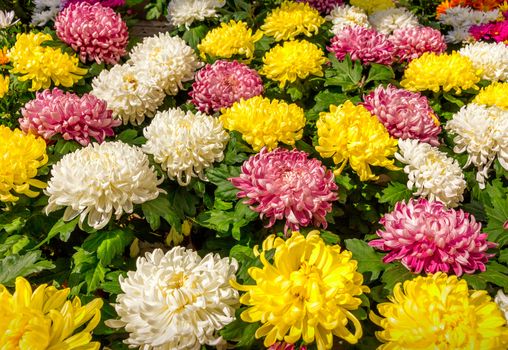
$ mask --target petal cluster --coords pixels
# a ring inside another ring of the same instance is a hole
[[[486,80],[495,81],[504,81],[508,80],[508,46],[503,43],[495,43],[477,42],[467,45],[459,50],[460,54],[469,58],[473,62],[473,67],[481,72],[481,78]]]
[[[500,288],[497,293],[495,299],[495,301],[498,305],[499,309],[503,312],[504,316],[508,323],[508,297]]]
[[[394,54],[398,61],[408,62],[417,58],[428,52],[439,54],[443,53],[447,47],[443,35],[437,30],[430,27],[420,26],[415,26],[413,27],[395,29],[393,33],[389,38],[394,47]]]
[[[332,9],[332,11],[325,18],[326,20],[331,21],[333,26],[330,30],[334,35],[338,35],[343,29],[349,26],[355,26],[369,27],[371,26],[366,13],[363,9],[345,4],[344,5],[338,6]]]
[[[9,76],[5,76],[0,74],[0,98],[2,98],[8,93],[9,89],[10,80]]]
[[[188,29],[192,23],[196,21],[202,21],[207,18],[216,16],[217,9],[223,7],[227,1],[224,0],[170,0],[168,7],[168,21],[174,26],[185,25]]]
[[[385,10],[377,11],[373,13],[368,17],[369,21],[373,27],[379,32],[388,35],[393,33],[397,29],[409,28],[414,27],[419,25],[418,21],[414,14],[402,6],[397,8],[389,8]]]
[[[395,7],[394,1],[390,0],[350,0],[350,4],[357,7],[361,8],[371,14],[377,11],[380,11]]]
[[[504,109],[508,109],[508,99],[506,98],[508,95],[508,82],[494,82],[479,91],[478,95],[474,98],[472,102],[477,104],[491,106],[496,106]]]
[[[308,4],[312,7],[318,10],[320,13],[325,14],[329,14],[334,8],[339,6],[343,4],[344,0],[296,0],[296,2],[304,2]]]

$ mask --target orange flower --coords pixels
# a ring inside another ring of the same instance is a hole
[[[2,47],[4,48],[0,49],[0,65],[5,65],[5,64],[9,63],[9,59],[7,55],[7,47]]]

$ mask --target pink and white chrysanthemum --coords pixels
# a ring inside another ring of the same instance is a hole
[[[344,1],[342,0],[296,0],[296,2],[304,2],[308,4],[312,7],[318,10],[320,13],[325,14],[329,14],[334,7],[342,5]]]
[[[394,46],[395,56],[398,60],[408,62],[421,56],[426,52],[433,52],[439,54],[445,51],[447,47],[444,36],[437,30],[430,27],[420,26],[413,27],[396,29],[389,38]]]

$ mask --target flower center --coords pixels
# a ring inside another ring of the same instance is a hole
[[[130,74],[126,74],[128,75],[123,76],[123,80],[126,84],[124,85],[124,89],[128,90],[133,89],[131,90],[136,90],[138,86],[138,82],[134,75]]]
[[[25,311],[22,311],[14,316],[4,327],[0,327],[0,344],[4,345],[3,349],[19,349],[23,348],[37,350],[41,350],[46,349],[49,345],[49,337],[51,333],[51,321],[43,315],[41,311],[37,310],[29,310]],[[5,327],[6,325],[6,329],[1,329]]]

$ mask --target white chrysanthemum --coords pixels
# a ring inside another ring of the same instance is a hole
[[[497,304],[499,308],[504,314],[504,316],[508,323],[508,296],[504,294],[504,293],[500,288],[497,293],[495,299],[494,299]]]
[[[173,26],[185,25],[187,28],[195,21],[202,21],[206,18],[215,17],[217,8],[220,8],[224,6],[226,2],[225,0],[171,0],[168,6],[168,19]]]
[[[195,251],[187,250],[183,247],[175,247],[165,254],[161,249],[157,249],[143,257],[138,258],[136,271],[129,271],[126,278],[120,277],[120,284],[124,294],[119,294],[114,308],[121,319],[105,321],[109,327],[119,328],[124,327],[131,334],[124,342],[129,345],[144,350],[199,350],[203,344],[215,346],[225,342],[216,332],[234,320],[239,296],[237,291],[231,287],[229,281],[234,280],[238,265],[235,259],[222,258],[217,254],[208,253],[202,260]]]
[[[172,37],[169,33],[159,33],[158,35],[146,38],[140,43],[133,48],[130,54],[130,63],[148,70],[149,74],[155,78],[159,85],[167,94],[174,95],[183,87],[182,82],[193,80],[195,71],[203,65],[199,62],[194,50],[182,39],[176,36]]]
[[[165,98],[165,93],[158,85],[157,80],[150,76],[148,71],[139,67],[123,64],[125,65],[115,65],[109,70],[104,70],[96,77],[92,81],[92,89],[91,93],[97,97],[106,101],[109,109],[113,111],[113,116],[121,118],[124,124],[131,123],[135,125],[143,123],[145,116],[152,117]]]
[[[333,26],[330,30],[332,33],[336,35],[346,27],[356,25],[364,27],[370,27],[367,14],[364,10],[360,8],[355,6],[345,5],[337,6],[324,18],[327,20],[332,22]]]
[[[458,6],[447,9],[446,13],[442,14],[439,19],[439,22],[444,25],[448,25],[453,27],[453,29],[445,35],[445,40],[449,43],[457,43],[470,41],[471,37],[469,33],[469,28],[473,25],[477,25],[496,21],[500,14],[499,10],[495,9],[490,11],[485,11],[475,10],[471,8]]]
[[[208,168],[216,161],[220,161],[224,158],[223,151],[228,141],[229,137],[219,119],[199,112],[195,114],[189,111],[184,113],[179,107],[158,113],[144,130],[144,135],[147,140],[143,147],[144,152],[154,155],[154,160],[161,165],[171,179],[177,179],[178,183],[183,186],[188,185],[193,177],[204,179],[204,169]]]
[[[454,152],[459,153],[467,152],[469,156],[465,166],[472,164],[476,166],[478,170],[476,177],[481,189],[485,187],[485,179],[488,178],[488,171],[494,161],[497,157],[501,165],[508,170],[508,111],[495,106],[489,107],[472,103],[461,108],[446,125],[446,129],[455,135],[454,140],[455,145]]]
[[[393,31],[400,28],[405,28],[417,26],[419,25],[417,18],[414,14],[403,7],[397,8],[391,8],[384,10],[375,12],[369,16],[369,21],[371,24],[377,31],[387,35],[392,34]]]
[[[436,148],[427,143],[421,143],[414,139],[398,140],[399,148],[399,152],[394,155],[398,160],[405,164],[404,170],[408,175],[408,181],[407,185],[409,189],[416,189],[413,195],[424,197],[430,200],[438,200],[450,207],[456,207],[463,199],[463,193],[466,187],[466,182],[460,166],[456,160],[447,156],[446,153],[440,151]]]
[[[14,24],[20,20],[16,20],[15,22],[13,22],[15,14],[14,11],[4,11],[0,10],[0,28],[6,28]]]
[[[481,78],[492,81],[504,81],[508,80],[508,46],[502,42],[498,43],[489,43],[480,41],[466,46],[460,49],[459,53],[470,58],[475,69],[481,70]]]
[[[158,180],[154,168],[149,166],[148,156],[142,152],[141,148],[130,146],[121,142],[105,142],[101,144],[94,143],[72,153],[67,154],[57,163],[52,167],[50,179],[44,193],[49,196],[48,203],[45,209],[46,214],[66,206],[63,218],[65,222],[80,215],[80,225],[88,214],[87,224],[96,229],[101,229],[108,223],[114,211],[117,221],[125,211],[125,213],[132,213],[134,204],[140,204],[155,199],[163,190],[156,187],[161,183],[162,179]]]
[[[34,0],[34,4],[35,6],[33,11],[31,20],[31,24],[37,26],[44,26],[47,22],[54,21],[55,17],[59,13],[61,5],[61,0]]]

